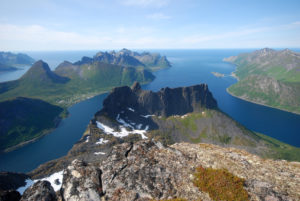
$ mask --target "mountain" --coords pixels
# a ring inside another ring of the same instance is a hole
[[[57,104],[64,107],[69,106],[83,99],[105,92],[115,86],[126,85],[130,85],[135,81],[139,81],[145,83],[152,81],[155,77],[150,72],[144,69],[137,69],[130,67],[124,67],[117,65],[109,64],[95,61],[95,62],[89,64],[75,65],[69,62],[64,62],[57,67],[55,71],[51,71],[48,65],[42,61],[38,61],[19,79],[15,81],[0,83],[0,102],[15,97],[21,96],[25,97],[38,98],[49,102],[53,104]]]
[[[34,59],[25,54],[20,53],[16,54],[9,52],[0,52],[0,64],[2,65],[6,65],[14,67],[16,66],[25,65],[32,65],[34,63]]]
[[[91,135],[98,135],[102,132],[116,136],[121,136],[132,133],[137,133],[143,138],[149,137],[158,139],[168,144],[182,141],[196,143],[202,142],[215,144],[227,147],[228,146],[246,150],[251,153],[257,154],[263,157],[269,157],[282,158],[292,160],[300,160],[295,154],[299,153],[299,149],[288,146],[280,146],[280,143],[274,141],[270,142],[264,135],[257,134],[247,129],[235,121],[218,109],[216,100],[213,97],[206,84],[202,84],[188,87],[181,87],[172,89],[168,88],[164,88],[157,92],[147,91],[142,90],[137,82],[131,88],[127,87],[120,87],[113,89],[104,101],[102,110],[96,113],[94,118],[89,126]]]
[[[21,200],[38,200],[42,199],[59,200],[188,200],[299,200],[300,196],[298,191],[299,187],[300,167],[298,162],[288,162],[284,160],[273,160],[268,157],[300,161],[300,149],[285,144],[260,134],[253,133],[223,113],[218,108],[217,103],[206,84],[201,84],[187,87],[169,88],[164,88],[156,92],[142,90],[140,85],[136,81],[131,88],[126,86],[114,88],[103,103],[103,108],[95,114],[82,138],[75,144],[66,156],[47,162],[28,174],[27,184],[32,186],[24,190],[20,189],[20,180],[4,186],[17,186],[19,192],[23,193]],[[15,188],[3,191],[3,196],[19,195]],[[0,193],[3,188],[0,184]]]
[[[37,99],[32,99],[20,97],[14,99],[2,102],[0,102],[0,151],[22,144],[25,142],[31,141],[45,134],[47,129],[49,130],[58,125],[60,119],[58,116],[63,112],[63,108],[59,107]]]
[[[246,100],[291,112],[300,113],[300,53],[294,52],[288,49],[278,51],[267,48],[259,50],[250,53],[245,53],[227,58],[223,60],[237,65],[235,74],[239,80],[237,83],[228,88],[228,92],[235,96]]]
[[[12,66],[10,66],[6,64],[0,63],[0,72],[3,71],[11,71],[16,70],[18,69]]]
[[[76,65],[88,64],[96,61],[105,63],[118,65],[130,67],[134,67],[145,68],[154,71],[163,68],[170,67],[171,65],[170,63],[165,56],[161,56],[160,54],[156,53],[152,53],[146,52],[140,53],[129,50],[124,48],[118,52],[113,51],[109,52],[99,52],[92,58],[87,57],[83,57],[80,61],[73,63]]]
[[[117,65],[104,63],[96,61],[89,64],[75,65],[69,62],[65,62],[59,65],[55,71],[51,71],[48,65],[44,61],[38,61],[18,80],[0,83],[0,102],[6,102],[17,97],[23,97],[39,99],[64,108],[84,99],[103,93],[109,90],[113,87],[123,85],[130,85],[135,81],[139,81],[143,83],[147,83],[151,81],[155,78],[152,73],[144,69],[138,69],[131,67],[125,67]],[[21,119],[15,119],[15,125],[10,128],[14,131],[5,130],[2,134],[9,138],[1,142],[1,149],[5,149],[41,135],[43,128],[45,131],[50,129],[45,124],[54,126],[52,119],[48,118],[48,113],[39,113],[40,118],[45,120],[38,125],[36,121],[31,121],[31,119],[23,125]],[[27,107],[26,101],[19,101],[21,112],[23,107]],[[15,132],[16,139],[12,140],[8,135],[13,136],[10,132]],[[61,114],[64,115],[61,111],[55,113],[57,117]],[[21,127],[17,126],[18,122],[20,123]],[[16,132],[14,129],[22,129]],[[37,105],[36,109],[40,109]]]

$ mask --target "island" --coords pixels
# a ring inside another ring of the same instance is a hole
[[[28,103],[33,103],[29,106],[35,108],[33,101],[27,101],[30,99],[38,99],[47,103],[49,107],[59,107],[58,113],[55,112],[50,115],[46,111],[42,113],[37,108],[32,109],[32,113],[27,115],[33,118],[34,115],[43,117],[38,118],[43,120],[43,125],[36,125],[37,121],[29,121],[19,126],[16,122],[20,122],[18,115],[12,116],[5,121],[5,127],[0,126],[0,134],[1,144],[0,151],[9,150],[14,147],[42,136],[48,131],[55,127],[58,123],[57,119],[66,116],[68,107],[80,101],[108,91],[117,86],[130,85],[136,81],[138,81],[144,84],[152,81],[155,77],[152,73],[152,71],[171,66],[166,57],[156,53],[144,53],[140,54],[126,49],[123,49],[118,52],[99,52],[92,58],[84,57],[79,61],[73,63],[66,61],[62,62],[53,72],[49,67],[48,64],[40,60],[34,63],[26,73],[22,77],[17,80],[0,83],[0,102],[9,106],[8,111],[14,111],[15,104],[7,104],[19,97],[28,99],[17,99],[19,111],[27,111]],[[12,140],[12,135],[8,135],[13,132],[16,139]],[[55,113],[56,119],[51,115]]]
[[[9,71],[18,70],[18,67],[29,66],[33,64],[34,63],[34,59],[29,56],[25,54],[20,53],[16,54],[9,52],[0,52],[0,72],[3,71]]]
[[[231,95],[249,101],[267,106],[276,108],[290,112],[300,114],[300,53],[294,52],[288,49],[280,50],[275,50],[266,48],[249,53],[245,53],[227,58],[224,59],[224,61],[232,63],[236,65],[236,69],[233,75],[237,77],[238,82],[229,87],[227,90]]]

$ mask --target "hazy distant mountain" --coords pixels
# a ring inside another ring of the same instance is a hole
[[[87,57],[83,57],[81,61],[74,63],[75,65],[79,65],[91,63],[97,61],[105,63],[113,64],[130,67],[142,67],[153,70],[157,70],[161,68],[170,67],[171,65],[170,63],[165,56],[161,56],[161,55],[157,53],[153,53],[145,52],[141,53],[135,52],[127,49],[123,49],[118,52],[113,51],[109,52],[99,52],[92,58]]]
[[[9,52],[0,52],[0,63],[3,64],[11,66],[24,65],[32,65],[34,63],[34,59],[25,54],[20,53],[16,54]]]
[[[278,51],[267,48],[259,50],[250,53],[246,53],[224,59],[226,61],[233,63],[237,66],[235,73],[239,80],[237,83],[228,88],[228,91],[232,94],[243,99],[289,111],[293,112],[300,113],[300,53],[294,52],[288,49]]]
[[[7,65],[2,63],[0,63],[0,71],[9,71],[16,70],[18,69],[12,66]]]

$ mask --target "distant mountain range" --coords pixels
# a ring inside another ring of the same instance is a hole
[[[53,71],[51,71],[47,63],[40,61],[35,62],[29,70],[18,80],[0,83],[0,103],[3,101],[7,101],[19,97],[24,97],[36,99],[40,99],[49,103],[55,105],[65,108],[77,102],[85,99],[105,92],[116,86],[130,85],[136,81],[143,83],[151,82],[155,77],[150,71],[154,68],[161,68],[166,66],[155,66],[161,63],[160,62],[152,61],[153,65],[149,65],[140,61],[135,63],[131,61],[138,60],[127,54],[141,55],[127,50],[123,53],[126,50],[121,50],[115,58],[119,58],[117,65],[112,61],[107,61],[98,57],[99,53],[93,58],[83,57],[81,61],[73,63],[66,61],[62,63]],[[169,67],[169,62],[158,54],[154,54],[157,56],[151,56],[159,61],[166,61]],[[22,142],[20,139],[27,140],[31,138],[22,138],[21,135],[17,135],[15,142]],[[34,129],[29,135],[33,138],[37,136]],[[22,110],[23,101],[19,101],[20,106],[18,107]],[[25,130],[33,126],[28,123]],[[153,54],[147,53],[143,53],[148,57]],[[17,121],[17,116],[14,120],[12,117],[11,121]],[[0,132],[5,128],[0,128]],[[20,129],[19,134],[23,133]],[[10,104],[9,106],[14,106]]]
[[[25,54],[20,53],[16,54],[9,52],[0,52],[0,71],[4,71],[17,70],[16,66],[17,67],[24,65],[31,65],[34,63],[34,59]]]
[[[300,113],[300,53],[294,52],[288,49],[278,51],[267,48],[259,50],[250,53],[245,53],[227,58],[223,60],[237,65],[236,71],[233,73],[238,77],[239,81],[228,88],[228,92],[237,97],[250,101],[261,104],[296,113]]]
[[[109,52],[99,52],[92,58],[87,57],[83,57],[81,61],[75,62],[74,65],[77,65],[88,64],[96,61],[106,63],[124,66],[131,67],[143,67],[147,69],[153,70],[157,70],[161,68],[164,68],[172,66],[165,56],[162,56],[158,53],[154,53],[144,52],[140,54],[140,53],[132,51],[125,49],[125,48],[117,52],[113,51]]]

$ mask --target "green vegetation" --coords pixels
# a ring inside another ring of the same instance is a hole
[[[7,112],[14,114],[14,109],[19,108],[22,118],[17,115],[13,116],[2,115],[0,118],[6,117],[4,125],[0,126],[1,141],[0,150],[2,150],[36,138],[41,136],[57,125],[59,119],[67,116],[67,107],[77,102],[111,90],[114,87],[126,85],[130,87],[136,80],[142,84],[148,83],[154,79],[153,74],[149,71],[145,70],[145,66],[140,66],[132,67],[108,63],[104,63],[96,59],[84,58],[82,60],[73,64],[69,62],[64,62],[58,66],[55,71],[51,71],[48,65],[42,61],[37,62],[18,80],[0,83],[0,104],[6,104]],[[24,62],[24,55],[16,56],[12,55],[8,63],[12,61]],[[134,58],[124,57],[123,63],[137,62],[143,64]],[[29,99],[41,99],[42,105],[39,103],[30,105]],[[27,99],[18,100],[19,107],[14,104],[16,97],[26,97]],[[31,112],[26,111],[30,108]],[[0,53],[0,61],[1,59],[1,51]]]
[[[149,137],[160,141],[166,144],[172,144],[178,141],[184,141],[194,143],[209,143],[224,146],[229,146],[241,148],[251,153],[253,153],[265,158],[280,159],[291,161],[300,161],[300,149],[284,143],[262,134],[255,133],[246,128],[220,111],[205,109],[201,111],[189,113],[183,116],[157,117],[153,117],[153,120],[159,125],[159,129],[150,131]]]
[[[236,57],[231,57],[224,60],[234,63],[237,66],[235,74],[240,80],[236,83],[228,88],[228,92],[235,96],[251,101],[291,112],[300,113],[300,54],[289,50],[277,51],[269,49],[264,49],[246,54],[242,54]]]
[[[284,159],[290,161],[300,161],[300,148],[289,145],[273,138],[259,133],[256,133],[268,146],[270,150],[270,151],[266,153],[266,157],[276,159]]]
[[[64,107],[69,106],[79,101],[87,98],[107,91],[116,86],[131,85],[134,81],[138,81],[142,83],[146,83],[151,81],[155,78],[151,73],[144,70],[137,70],[133,68],[96,62],[89,65],[85,64],[80,66],[76,66],[76,74],[72,72],[72,68],[65,67],[64,71],[59,69],[55,72],[51,71],[46,63],[40,61],[34,64],[29,71],[18,80],[2,83],[0,83],[0,101],[8,100],[8,99],[20,96],[24,97],[37,98]]]
[[[243,187],[245,182],[245,180],[238,177],[232,174],[225,169],[220,170],[216,169],[208,168],[204,168],[200,166],[196,169],[196,173],[194,175],[195,179],[194,180],[194,185],[201,191],[207,192],[213,200],[232,201],[232,200],[237,201],[245,201],[249,200],[249,196],[247,192]]]
[[[25,142],[41,136],[45,134],[47,130],[49,130],[56,126],[59,123],[60,119],[58,115],[67,113],[62,108],[37,99],[20,98],[16,98],[8,101],[1,102],[0,105],[0,150],[4,150],[11,147],[15,146],[23,142]]]

